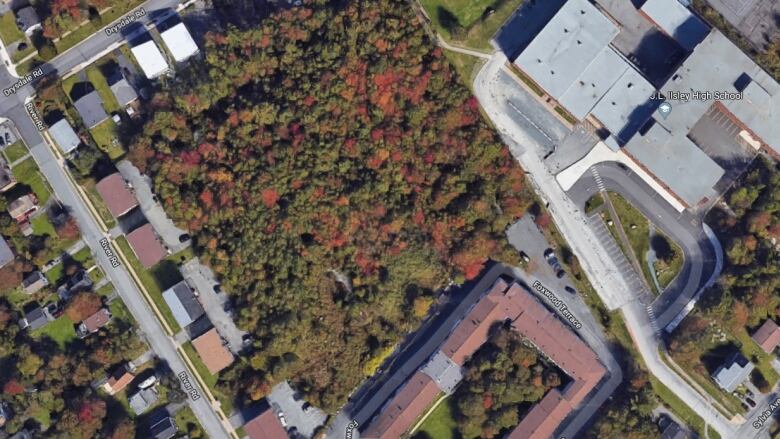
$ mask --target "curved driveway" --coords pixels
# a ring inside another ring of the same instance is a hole
[[[614,163],[606,162],[594,166],[607,190],[617,192],[643,213],[659,229],[681,247],[684,254],[684,264],[679,274],[673,281],[652,304],[658,325],[662,328],[666,327],[700,289],[705,285],[716,268],[715,250],[704,232],[700,218],[686,211],[679,213],[633,172]],[[594,177],[591,173],[585,173],[567,193],[583,209],[585,202],[598,191]]]

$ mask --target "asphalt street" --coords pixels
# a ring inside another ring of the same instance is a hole
[[[178,353],[172,339],[167,336],[124,266],[113,267],[99,241],[105,237],[72,183],[66,175],[64,165],[46,143],[25,109],[24,101],[34,93],[33,87],[29,84],[8,96],[3,95],[0,99],[0,115],[13,121],[30,150],[41,171],[53,189],[56,196],[69,210],[78,223],[84,240],[136,320],[147,341],[158,357],[167,362],[174,374],[187,373],[189,383],[200,397],[196,399],[188,399],[189,405],[207,433],[212,438],[229,438],[227,430],[190,371]],[[101,30],[59,56],[43,67],[44,72],[66,72],[125,39],[121,34],[108,35]],[[155,18],[159,20],[162,15],[169,16],[172,9],[179,4],[174,0],[150,0],[135,9],[144,8],[147,12],[141,22],[148,24]],[[4,66],[0,71],[0,88],[7,89],[18,81]]]
[[[651,323],[646,307],[638,301],[628,282],[604,248],[587,226],[583,210],[564,192],[546,166],[542,158],[547,148],[546,144],[536,141],[540,134],[529,132],[528,125],[518,118],[505,98],[506,92],[504,84],[500,80],[500,74],[507,60],[499,51],[479,72],[474,83],[475,94],[486,113],[491,119],[515,157],[528,174],[532,185],[541,198],[546,202],[556,224],[578,258],[587,276],[607,307],[611,309],[619,308],[625,317],[625,322],[637,348],[649,371],[676,394],[681,400],[697,413],[724,438],[734,438],[738,426],[712,408],[705,398],[694,390],[661,360],[659,352],[660,341]],[[528,93],[515,83],[513,93]],[[542,105],[531,100],[531,105]],[[532,110],[520,109],[525,114]]]

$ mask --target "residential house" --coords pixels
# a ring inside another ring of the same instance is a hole
[[[663,430],[661,435],[661,439],[688,439],[691,437],[686,430],[683,429],[680,425],[673,421]]]
[[[113,372],[107,381],[103,384],[102,388],[110,395],[113,395],[121,391],[126,388],[128,384],[130,384],[135,377],[128,369],[126,365],[122,365]]]
[[[172,55],[176,62],[182,62],[197,54],[199,50],[197,45],[183,23],[179,23],[160,33],[160,36]]]
[[[24,278],[22,283],[24,290],[27,294],[33,294],[39,291],[43,288],[49,285],[49,281],[41,272],[36,270],[28,275]]]
[[[716,370],[712,375],[715,382],[724,390],[728,392],[732,392],[742,383],[748,378],[754,367],[753,363],[749,362],[740,352],[735,352],[720,366]]]
[[[202,335],[193,340],[192,343],[210,373],[215,374],[231,364],[234,359],[233,355],[225,346],[224,342],[214,327]]]
[[[135,90],[123,75],[121,69],[117,68],[107,79],[111,90],[120,106],[126,107],[133,102],[138,99],[138,95]]]
[[[150,268],[156,264],[167,255],[167,251],[158,238],[151,224],[147,223],[127,234],[126,238],[130,246],[141,263],[146,268]]]
[[[114,173],[105,177],[96,184],[96,189],[104,201],[107,207],[113,216],[117,218],[125,214],[139,204],[121,175],[117,172]]]
[[[84,269],[81,269],[68,278],[67,282],[59,287],[57,291],[58,295],[63,302],[67,302],[71,297],[74,294],[81,291],[90,289],[93,284],[92,280]]]
[[[86,126],[91,129],[108,118],[108,114],[104,111],[102,99],[96,90],[95,90],[83,96],[74,102],[74,105]]]
[[[34,194],[28,194],[20,197],[8,204],[7,208],[8,212],[17,222],[21,223],[27,221],[30,214],[31,214],[38,208],[37,203],[38,200]]]
[[[177,323],[184,329],[199,317],[204,314],[204,310],[187,283],[182,281],[163,292],[163,297],[168,306],[171,310]]]
[[[178,430],[178,429],[174,421],[170,416],[166,416],[166,417],[158,421],[151,425],[150,429],[150,433],[154,439],[169,439],[175,436]]]
[[[16,21],[18,28],[29,37],[37,30],[42,29],[41,21],[35,9],[31,6],[26,6],[16,11]]]
[[[63,118],[51,126],[48,131],[54,141],[63,153],[68,154],[77,148],[82,142],[67,120]]]
[[[135,394],[131,395],[128,401],[130,406],[136,415],[140,415],[147,411],[151,406],[155,404],[158,398],[158,393],[152,387],[147,389],[140,389]]]
[[[11,169],[6,161],[0,158],[0,193],[6,192],[15,186],[17,182],[13,174]]]
[[[772,319],[768,319],[752,336],[752,339],[767,353],[772,353],[780,343],[780,328]]]
[[[80,338],[84,338],[98,331],[99,329],[108,324],[111,318],[111,314],[108,309],[102,308],[98,311],[82,321],[79,325],[76,332]]]
[[[0,234],[0,268],[12,262],[15,258],[14,254],[7,242]]]
[[[21,329],[30,328],[30,330],[36,330],[48,324],[49,322],[54,320],[54,318],[46,308],[37,307],[24,315],[26,316],[19,321]]]
[[[243,428],[249,439],[284,439],[288,438],[288,434],[284,427],[277,416],[272,409],[268,407],[255,417],[244,424]]]
[[[167,63],[154,41],[150,39],[130,49],[145,75],[149,79],[154,79],[168,72],[169,68]]]

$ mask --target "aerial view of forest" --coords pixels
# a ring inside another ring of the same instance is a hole
[[[288,378],[315,404],[331,411],[343,404],[352,389],[375,370],[400,339],[426,315],[442,287],[476,277],[489,259],[516,262],[516,253],[508,248],[503,231],[533,202],[522,172],[504,145],[482,119],[476,99],[466,90],[405,1],[335,3],[318,0],[304,7],[275,12],[250,29],[208,34],[203,65],[193,67],[153,101],[156,112],[131,145],[129,156],[142,171],[153,176],[156,192],[174,220],[191,231],[201,258],[212,267],[235,302],[239,324],[254,336],[253,353],[220,378],[246,402],[262,398],[274,382]]]

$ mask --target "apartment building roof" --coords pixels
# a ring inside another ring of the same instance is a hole
[[[411,427],[414,422],[435,400],[441,391],[432,379],[421,371],[417,371],[399,390],[391,400],[381,409],[381,413],[377,420],[371,423],[368,429],[359,436],[364,439],[398,439]]]
[[[234,358],[232,353],[226,348],[224,342],[214,327],[202,335],[192,341],[193,345],[209,371],[214,374],[233,363]]]
[[[96,184],[96,188],[101,197],[104,201],[111,214],[116,218],[123,215],[139,204],[136,199],[129,189],[127,184],[121,175],[116,172],[105,177]]]
[[[127,234],[126,238],[137,257],[145,268],[150,268],[166,256],[167,252],[158,239],[151,224],[147,223]]]

